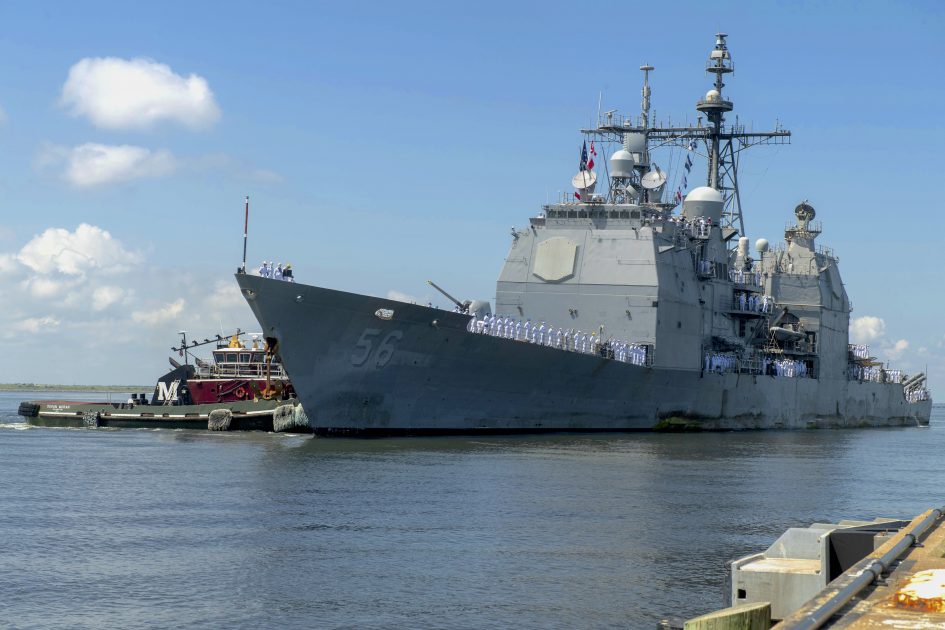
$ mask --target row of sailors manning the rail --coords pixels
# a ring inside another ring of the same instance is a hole
[[[901,370],[887,370],[879,366],[863,366],[852,364],[848,366],[848,375],[851,380],[864,381],[868,381],[880,383],[900,383],[904,380]]]
[[[857,358],[864,359],[870,359],[869,348],[867,345],[857,344],[849,344],[848,347],[850,354]]]
[[[543,322],[533,325],[529,319],[524,322],[508,317],[500,317],[492,315],[487,315],[481,319],[473,317],[466,328],[469,332],[493,336],[518,341],[522,341],[574,352],[593,354],[623,362],[644,366],[647,361],[647,346],[615,339],[604,340],[596,332],[586,333],[579,330],[556,328]]]
[[[851,364],[848,369],[848,375],[851,380],[876,382],[877,383],[902,383],[904,379],[901,370],[887,370],[879,366],[863,366]],[[915,403],[930,399],[930,393],[926,387],[917,386],[904,392],[905,399],[910,403]],[[850,347],[852,353],[859,358],[868,358],[868,348],[864,346],[851,346]]]
[[[773,359],[763,355],[760,360],[760,374],[772,376],[795,378],[812,376],[809,372],[806,362],[789,359]],[[731,353],[709,352],[704,355],[704,370],[708,372],[721,373],[739,371],[740,363],[735,354]]]
[[[287,264],[283,267],[282,263],[275,264],[270,261],[264,261],[259,269],[259,276],[261,277],[294,282],[294,278],[291,264]]]
[[[733,307],[737,310],[749,312],[768,313],[772,312],[775,304],[773,296],[764,295],[757,295],[753,293],[740,291],[735,291],[733,302]]]
[[[728,275],[731,282],[739,284],[757,286],[763,286],[762,275],[761,271],[755,270],[739,270],[729,270]],[[698,272],[702,275],[710,276],[714,274],[714,264],[711,260],[701,259],[698,262]]]
[[[681,215],[675,215],[669,218],[670,222],[675,224],[681,229],[688,231],[694,236],[700,238],[708,238],[712,227],[712,221],[711,217],[700,217],[690,220]]]

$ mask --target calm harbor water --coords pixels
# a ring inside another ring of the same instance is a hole
[[[724,561],[765,547],[787,527],[842,518],[885,516],[908,517],[945,502],[945,408],[934,409],[931,428],[664,435],[562,435],[527,437],[355,440],[262,434],[153,430],[103,430],[28,428],[15,414],[20,400],[44,397],[99,399],[103,396],[0,391],[0,625],[15,627],[67,627],[562,628],[613,627],[651,629],[662,616],[693,616],[721,606]]]

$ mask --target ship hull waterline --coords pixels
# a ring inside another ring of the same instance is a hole
[[[380,298],[237,273],[236,280],[268,339],[277,339],[282,359],[316,434],[395,435],[619,431],[780,429],[928,425],[932,401],[906,402],[901,385],[865,382],[678,370],[647,367],[467,331],[468,315]]]

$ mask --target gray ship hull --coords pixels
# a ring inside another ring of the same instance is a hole
[[[631,431],[681,428],[710,430],[928,425],[932,401],[906,402],[901,385],[864,382],[662,369],[646,367],[466,331],[468,315],[373,297],[242,274],[235,276],[266,337],[278,340],[280,354],[316,433],[373,435],[571,431]]]

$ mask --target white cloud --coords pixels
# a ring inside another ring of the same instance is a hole
[[[97,287],[92,293],[91,300],[92,309],[95,311],[101,311],[118,302],[125,296],[125,290],[120,287],[105,285]]]
[[[3,254],[0,254],[0,275],[11,273],[17,269],[17,260],[15,255],[7,253]]]
[[[267,169],[255,169],[249,174],[249,178],[257,182],[265,184],[279,184],[284,183],[285,179],[282,175],[274,171]]]
[[[14,328],[18,331],[33,333],[37,333],[41,331],[48,331],[57,329],[60,325],[60,321],[54,317],[50,316],[36,317],[23,319],[15,324]]]
[[[72,148],[55,146],[47,147],[36,160],[41,168],[66,163],[62,177],[75,187],[86,188],[129,181],[141,178],[166,176],[177,168],[177,161],[168,150],[152,150],[142,147],[130,145],[106,145],[95,143],[86,143]]]
[[[230,311],[247,305],[236,282],[217,281],[214,288],[213,292],[208,295],[205,301],[205,309],[209,311]]]
[[[850,338],[854,343],[863,344],[867,344],[881,339],[885,334],[885,324],[884,320],[878,317],[870,316],[864,316],[853,319],[850,325]]]
[[[892,359],[899,359],[902,355],[909,347],[909,342],[904,339],[900,339],[890,344],[883,347],[884,352]]]
[[[109,232],[98,227],[82,223],[73,232],[60,228],[49,228],[23,246],[16,258],[20,263],[41,274],[47,274],[56,272],[72,276],[81,276],[90,270],[95,269],[111,272],[118,272],[139,261],[140,256],[123,248],[120,242],[113,238]]]
[[[138,323],[147,324],[152,326],[169,322],[177,318],[183,311],[185,304],[185,300],[180,298],[171,303],[167,304],[163,307],[151,310],[143,311],[136,311],[132,313],[132,320]]]
[[[892,360],[909,359],[906,353],[910,346],[909,340],[903,339],[894,340],[887,337],[885,321],[881,318],[873,316],[863,316],[852,320],[850,326],[850,338],[852,343],[867,344],[872,344],[875,352],[881,360]]]
[[[21,285],[32,297],[40,299],[45,299],[58,296],[63,298],[66,288],[66,283],[42,276],[33,276],[23,281]]]
[[[420,298],[395,290],[390,290],[387,294],[387,299],[394,300],[409,303],[417,304],[421,302]]]
[[[85,116],[97,127],[116,130],[147,129],[162,121],[173,121],[191,128],[206,128],[219,119],[220,111],[206,80],[195,74],[184,77],[173,72],[169,66],[144,58],[124,59],[108,57],[104,58],[84,58],[70,68],[68,77],[62,88],[61,101],[74,116]]]

